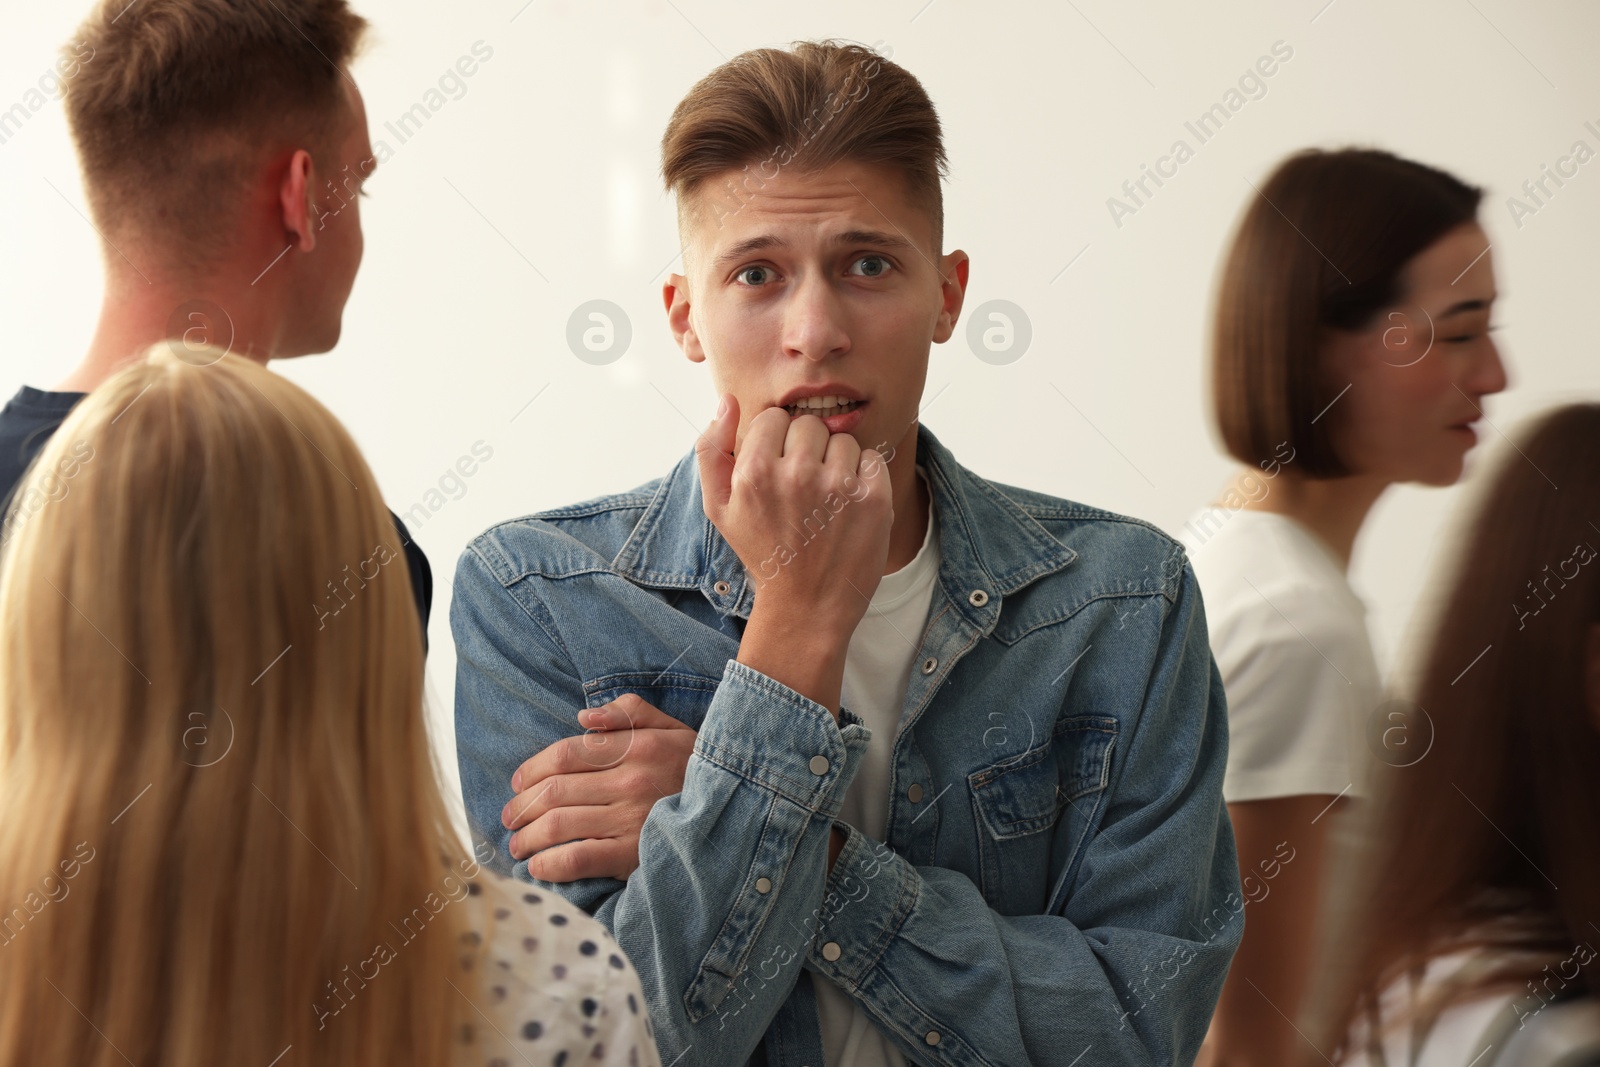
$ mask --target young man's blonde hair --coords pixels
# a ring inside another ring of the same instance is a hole
[[[311,149],[320,179],[332,178],[338,133],[348,112],[341,83],[348,75],[344,68],[357,52],[368,23],[339,0],[103,0],[83,23],[69,49],[79,58],[87,48],[92,56],[65,84],[65,106],[95,220],[106,234],[132,233],[201,260],[227,242],[227,228],[257,167],[273,153],[289,148]]]
[[[55,479],[49,501],[12,527],[0,565],[0,875],[0,1065],[269,1064],[313,1065],[449,1063],[470,1007],[448,979],[467,962],[481,975],[490,938],[464,943],[465,909],[448,907],[476,890],[477,867],[453,832],[425,729],[420,627],[396,531],[372,474],[345,428],[306,391],[238,355],[161,345],[89,394],[49,441],[19,487],[18,500]]]
[[[912,200],[930,214],[934,256],[942,253],[942,179],[948,167],[939,118],[927,93],[913,75],[870,47],[833,41],[797,42],[790,51],[766,48],[744,52],[702,78],[676,106],[662,139],[662,174],[667,188],[677,196],[681,234],[702,223],[718,224],[793,168],[806,174],[842,161],[889,165],[904,175]],[[740,176],[713,184],[707,181],[732,169]]]

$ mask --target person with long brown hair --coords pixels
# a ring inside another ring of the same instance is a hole
[[[1224,791],[1240,861],[1244,931],[1207,1038],[1207,1067],[1279,1067],[1301,1041],[1292,1024],[1312,972],[1315,920],[1324,894],[1326,837],[1347,806],[1366,795],[1364,727],[1384,699],[1363,600],[1346,577],[1355,542],[1376,501],[1394,484],[1450,485],[1461,477],[1484,396],[1502,390],[1508,381],[1488,327],[1496,290],[1489,240],[1475,218],[1482,192],[1444,171],[1379,150],[1300,151],[1281,163],[1249,198],[1220,271],[1211,354],[1212,410],[1227,452],[1245,468],[1211,506],[1200,509],[1181,533],[1204,594],[1210,642],[1227,693],[1229,745]]]
[[[347,432],[323,406],[289,381],[221,349],[158,345],[77,403],[26,473],[6,517],[0,577],[0,949],[0,1066],[44,1064],[481,1064],[517,1059],[657,1065],[638,976],[605,929],[554,894],[534,892],[479,868],[489,846],[466,850],[451,825],[425,729],[420,624],[396,531],[371,472]]]
[[[1301,1044],[1306,1063],[1336,1062],[1354,1067],[1503,1064],[1512,1038],[1555,1022],[1564,1001],[1596,991],[1600,898],[1600,631],[1600,404],[1585,403],[1550,411],[1501,451],[1489,482],[1467,511],[1411,686],[1410,742],[1426,755],[1374,769],[1374,799],[1360,822],[1332,936],[1333,952],[1308,1035],[1316,1050]],[[1558,1061],[1591,1063],[1600,1045],[1600,1005],[1590,1004],[1582,1031],[1591,1058]]]

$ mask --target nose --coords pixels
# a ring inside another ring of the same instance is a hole
[[[804,357],[814,362],[821,362],[840,357],[849,351],[851,343],[845,321],[845,309],[834,288],[823,278],[813,275],[800,281],[794,288],[784,310],[783,348],[786,355]]]
[[[1477,396],[1489,395],[1503,391],[1509,385],[1509,375],[1496,345],[1491,337],[1484,347],[1484,355],[1474,362],[1466,384],[1468,391]]]

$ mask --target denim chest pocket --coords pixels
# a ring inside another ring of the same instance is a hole
[[[1003,914],[1042,914],[1056,883],[1074,863],[1087,834],[1097,819],[1108,780],[1118,725],[1114,718],[1084,715],[1059,719],[1050,739],[1037,746],[967,775],[981,860],[981,890],[988,904]]]
[[[721,680],[679,669],[673,672],[651,671],[611,674],[583,683],[587,707],[594,708],[612,702],[627,693],[635,694],[657,708],[695,730],[700,728]]]

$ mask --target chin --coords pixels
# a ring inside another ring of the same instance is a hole
[[[1419,484],[1435,487],[1448,487],[1459,482],[1464,471],[1465,463],[1464,457],[1459,456],[1442,459],[1419,473],[1413,480]]]
[[[342,324],[336,321],[330,328],[300,340],[297,344],[280,355],[291,356],[317,355],[327,353],[337,346],[342,334]]]

